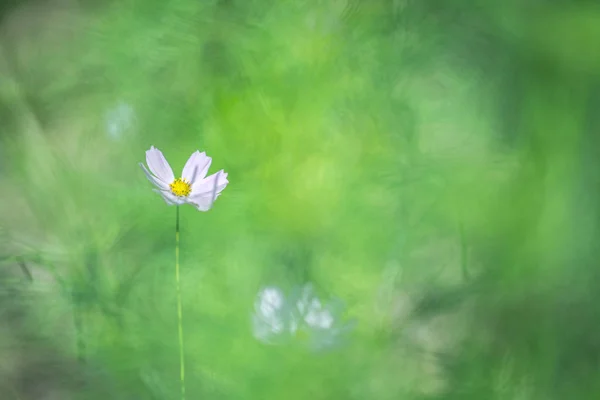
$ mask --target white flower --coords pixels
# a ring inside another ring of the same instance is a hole
[[[298,311],[300,316],[308,327],[316,329],[329,329],[333,327],[334,322],[334,318],[331,312],[327,308],[322,305],[320,300],[316,297],[312,284],[307,284],[303,287],[299,298],[296,304],[296,308]]]
[[[149,181],[156,186],[155,192],[159,193],[168,205],[175,205],[190,204],[194,206],[200,211],[208,211],[217,197],[228,184],[227,175],[222,169],[211,176],[206,176],[212,160],[203,152],[196,151],[190,157],[184,167],[180,178],[175,178],[172,169],[160,150],[152,146],[146,153],[147,169],[142,162],[140,164]]]
[[[284,301],[284,297],[280,290],[276,288],[266,287],[260,294],[260,298],[258,306],[262,314],[266,317],[273,317],[277,311],[283,307]]]
[[[310,327],[318,329],[329,329],[333,327],[334,319],[330,311],[322,307],[321,302],[317,299],[313,299],[308,307],[308,312],[304,315],[304,320]]]
[[[266,287],[260,291],[255,304],[255,313],[253,316],[253,327],[255,337],[265,342],[271,342],[274,336],[283,334],[286,330],[286,323],[284,313],[285,300],[284,295],[281,290],[275,287]]]

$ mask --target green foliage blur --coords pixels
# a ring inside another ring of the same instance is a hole
[[[37,0],[2,4],[0,14],[0,399],[180,399],[175,278],[175,210],[154,193],[138,164],[152,145],[162,150],[177,175],[192,151],[206,151],[213,160],[210,173],[224,168],[230,182],[211,210],[203,214],[188,206],[181,207],[181,260],[187,399],[422,399],[459,400],[600,399],[600,7],[595,1],[351,0],[156,0],[89,1]],[[296,312],[307,287],[335,326],[317,326]],[[271,304],[285,323],[265,317],[265,292],[285,298],[286,307]]]

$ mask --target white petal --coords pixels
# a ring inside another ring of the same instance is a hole
[[[187,202],[195,206],[200,211],[208,211],[212,206],[215,200],[219,197],[221,192],[228,185],[227,174],[221,170],[197,183],[193,186],[191,195],[188,197]]]
[[[192,185],[192,189],[190,197],[199,196],[205,196],[211,194],[212,196],[213,192],[219,193],[226,187],[229,182],[227,178],[228,174],[224,170],[220,170],[220,171],[205,178],[197,181]]]
[[[186,201],[189,204],[194,206],[200,211],[207,211],[211,208],[215,200],[221,195],[218,192],[213,199],[212,195],[208,195],[203,197],[201,196],[193,197],[195,198],[188,197]]]
[[[170,166],[160,150],[157,149],[153,146],[151,146],[150,150],[146,151],[146,158],[147,164],[151,172],[162,181],[167,183],[171,183],[174,179],[174,175],[172,170]]]
[[[183,168],[182,177],[187,180],[192,184],[197,181],[201,179],[205,178],[211,163],[212,159],[203,152],[195,151],[190,157]]]
[[[153,191],[159,193],[168,205],[177,205],[184,204],[185,201],[171,193],[171,192],[154,189]]]
[[[169,190],[169,187],[167,183],[163,182],[159,179],[150,173],[144,165],[143,163],[139,163],[139,164],[143,170],[148,180],[158,188],[162,190]]]

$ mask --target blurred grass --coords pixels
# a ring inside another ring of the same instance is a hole
[[[126,1],[116,2],[30,2],[2,13],[0,72],[0,258],[2,285],[0,323],[0,388],[11,398],[164,399],[178,397],[178,368],[173,257],[175,211],[152,192],[137,164],[151,144],[162,150],[177,173],[194,150],[206,151],[213,159],[212,171],[226,169],[231,183],[209,213],[182,208],[182,284],[189,398],[389,399],[402,398],[477,399],[592,399],[598,396],[597,230],[599,146],[597,137],[599,13],[593,2],[341,1]],[[311,282],[321,298],[338,298],[346,304],[345,319],[358,322],[340,348],[312,352],[300,335],[279,346],[264,345],[252,335],[251,319],[258,290],[269,285],[289,291]],[[28,284],[17,261],[24,260],[34,280]]]

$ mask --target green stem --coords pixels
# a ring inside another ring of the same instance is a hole
[[[176,274],[177,294],[178,329],[180,358],[180,375],[181,395],[181,399],[185,400],[185,374],[184,351],[182,316],[182,306],[180,284],[179,250],[179,206],[176,206],[176,236],[175,259]]]

